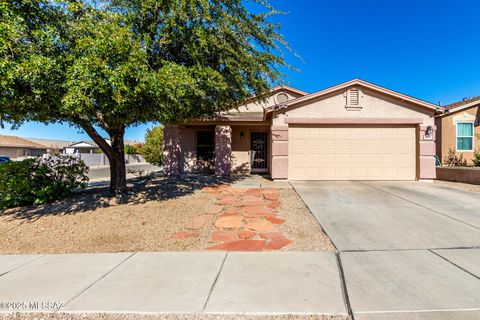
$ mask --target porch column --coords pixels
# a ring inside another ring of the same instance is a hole
[[[231,154],[232,134],[232,130],[230,126],[224,126],[216,126],[215,131],[215,175],[220,176],[226,176],[230,175],[231,171]]]
[[[288,179],[288,125],[275,125],[271,127],[272,154],[271,169],[271,179]]]
[[[176,126],[166,126],[164,129],[164,135],[163,158],[163,171],[165,176],[176,176],[180,174],[181,140],[180,129]]]
[[[424,179],[428,180],[436,178],[436,170],[435,159],[434,157],[436,153],[436,126],[420,125],[419,130],[419,179]],[[429,127],[431,127],[431,132],[427,132]]]

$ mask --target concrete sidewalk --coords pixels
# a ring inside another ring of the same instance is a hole
[[[63,255],[23,256],[0,256],[0,313],[26,311],[86,313],[180,313],[211,314],[245,314],[249,315],[280,314],[348,315],[337,259],[335,253],[319,252],[232,253],[220,252],[172,252],[164,253],[67,254]]]

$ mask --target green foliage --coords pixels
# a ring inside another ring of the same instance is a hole
[[[161,166],[163,159],[163,134],[164,126],[160,125],[153,128],[147,130],[145,137],[145,143],[142,149],[142,154],[147,162],[156,165]]]
[[[112,186],[119,176],[126,176],[119,166],[123,163],[123,135],[127,127],[151,121],[167,124],[193,118],[208,117],[237,105],[253,95],[260,97],[282,77],[281,69],[287,67],[281,51],[289,48],[278,31],[279,26],[269,21],[271,16],[279,13],[264,0],[254,0],[255,10],[250,12],[243,1],[217,0],[96,0],[11,0],[0,2],[0,125],[7,123],[17,126],[25,121],[64,122],[83,128],[105,153],[117,174],[112,176]],[[108,145],[98,132],[98,128],[106,130],[113,144]]]
[[[141,144],[136,144],[132,145],[125,145],[124,151],[125,149],[125,154],[141,154],[142,152],[143,145]]]
[[[479,149],[475,152],[474,157],[472,160],[474,164],[475,167],[480,167],[480,149]]]
[[[447,156],[445,156],[444,161],[444,165],[448,167],[462,166],[466,166],[467,164],[467,160],[463,158],[463,155],[457,156],[455,147],[454,149],[450,148],[449,149]]]
[[[76,188],[83,188],[88,178],[86,174],[88,169],[84,162],[75,157],[65,156],[58,157],[52,156],[45,159],[27,159],[22,161],[0,164],[0,201],[0,209],[25,205],[46,203],[65,198]]]

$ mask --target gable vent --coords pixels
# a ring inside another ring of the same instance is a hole
[[[363,106],[363,96],[362,91],[358,88],[351,88],[347,90],[346,90],[344,94],[344,96],[346,99],[346,106],[345,106],[347,110],[361,110]]]
[[[357,89],[353,89],[349,90],[349,97],[350,103],[348,103],[352,106],[358,106],[359,104],[359,90]]]

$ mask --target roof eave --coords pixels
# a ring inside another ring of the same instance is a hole
[[[319,98],[326,95],[346,88],[351,86],[358,85],[365,87],[374,91],[380,92],[384,94],[392,96],[403,101],[407,101],[432,111],[438,111],[438,106],[433,104],[398,92],[373,84],[360,79],[355,79],[318,91],[314,93],[303,96],[285,103],[286,108],[315,99]]]

